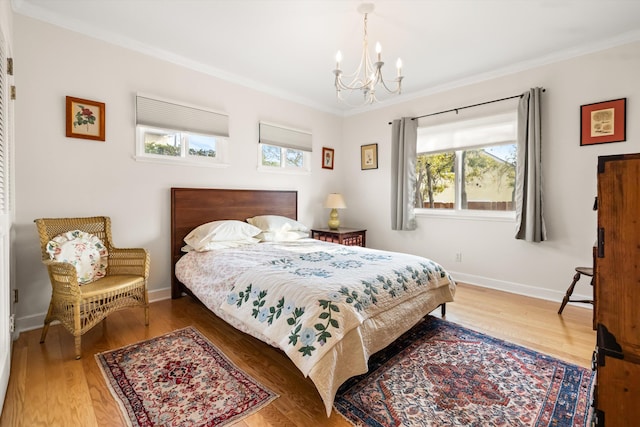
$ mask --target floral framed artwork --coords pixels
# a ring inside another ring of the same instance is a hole
[[[322,150],[322,168],[329,169],[333,169],[334,167],[334,149],[325,147],[323,147]]]
[[[361,170],[376,169],[378,168],[378,143],[363,145],[361,147]]]
[[[66,136],[71,137],[101,141],[105,141],[105,103],[77,98],[66,96]]]
[[[581,106],[581,131],[580,146],[614,142],[621,142],[626,140],[626,98],[594,103]]]

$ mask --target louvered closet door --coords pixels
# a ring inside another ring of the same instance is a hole
[[[11,311],[10,286],[10,240],[11,214],[9,193],[10,185],[9,161],[10,157],[9,143],[8,84],[6,70],[7,61],[6,56],[7,50],[4,37],[3,29],[0,25],[0,410],[2,409],[9,377],[11,353],[11,343],[10,320]]]

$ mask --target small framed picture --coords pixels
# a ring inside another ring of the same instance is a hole
[[[378,168],[378,143],[363,145],[361,147],[361,170],[376,169]]]
[[[66,136],[69,137],[105,141],[105,103],[66,96]]]
[[[322,150],[322,168],[329,169],[334,169],[334,149],[325,147],[323,147]]]
[[[605,143],[626,141],[626,98],[590,104],[581,106],[581,135],[580,146]]]

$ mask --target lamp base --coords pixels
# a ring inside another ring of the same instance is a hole
[[[337,230],[339,227],[340,223],[337,208],[336,210],[335,208],[331,210],[329,219],[328,224],[329,229],[333,230]]]

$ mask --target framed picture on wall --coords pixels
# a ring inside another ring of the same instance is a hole
[[[77,98],[66,96],[66,136],[70,137],[94,140],[105,141],[105,103]]]
[[[626,98],[584,105],[581,106],[581,135],[580,146],[605,143],[626,141]]]
[[[322,150],[322,168],[329,169],[333,169],[334,167],[334,149],[325,147],[323,147]]]
[[[378,143],[363,145],[361,147],[361,170],[376,169],[378,168]]]

